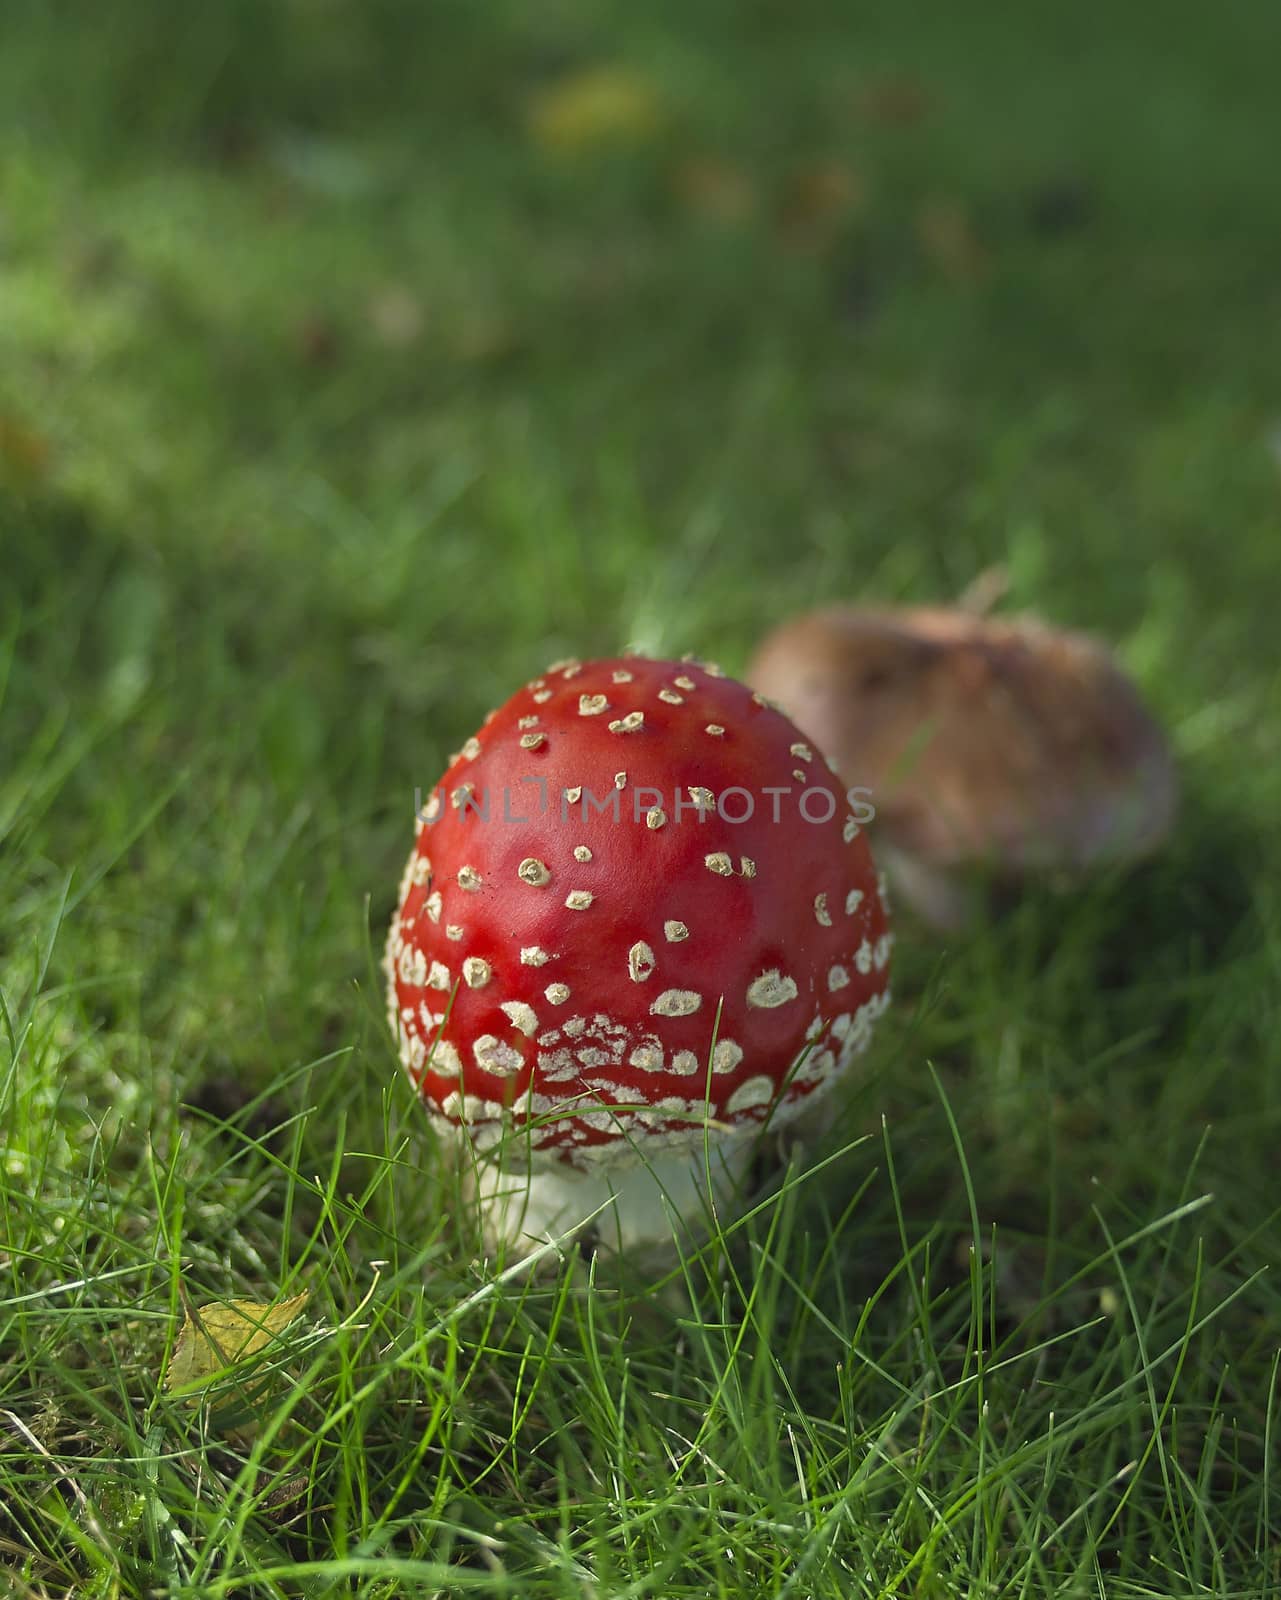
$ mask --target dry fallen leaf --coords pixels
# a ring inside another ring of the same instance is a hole
[[[987,253],[975,230],[968,210],[961,202],[944,197],[935,197],[922,204],[916,220],[918,237],[925,252],[936,267],[946,276],[956,281],[973,279],[981,274],[987,265]]]
[[[299,1316],[310,1294],[305,1289],[296,1296],[273,1304],[242,1300],[208,1303],[198,1308],[189,1308],[166,1373],[165,1386],[169,1392],[203,1384],[264,1350]]]
[[[275,1520],[280,1521],[289,1510],[293,1506],[306,1495],[311,1485],[310,1478],[305,1474],[297,1474],[291,1477],[277,1480],[276,1484],[262,1497],[261,1504],[264,1511]]]
[[[50,448],[47,438],[21,418],[11,413],[0,412],[0,481],[8,480],[20,488],[30,488],[45,476],[49,467]]]
[[[314,314],[305,317],[294,330],[294,341],[299,355],[306,365],[317,367],[328,367],[336,360],[340,349],[340,340],[336,324],[324,315]]]
[[[861,210],[866,200],[866,183],[861,174],[849,165],[835,160],[819,160],[801,167],[790,174],[780,201],[778,216],[779,231],[787,243],[804,248],[817,248],[828,242],[848,220]]]
[[[662,120],[659,98],[650,81],[626,68],[602,66],[572,72],[536,95],[530,103],[527,121],[532,140],[548,152],[571,154],[587,153],[602,145],[641,144],[655,137]]]

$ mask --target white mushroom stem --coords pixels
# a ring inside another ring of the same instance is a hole
[[[717,1138],[709,1143],[670,1149],[631,1162],[609,1161],[587,1173],[558,1160],[523,1170],[476,1157],[466,1177],[466,1188],[479,1204],[486,1246],[526,1250],[589,1225],[603,1248],[628,1251],[706,1235],[711,1211],[738,1210],[730,1204],[743,1182],[756,1145],[749,1129],[740,1134]]]

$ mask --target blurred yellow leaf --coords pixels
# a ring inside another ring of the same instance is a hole
[[[309,1297],[305,1289],[296,1296],[269,1305],[246,1300],[214,1302],[189,1310],[166,1373],[165,1387],[170,1392],[206,1382],[263,1350],[297,1318]]]
[[[528,128],[535,143],[551,152],[573,154],[590,151],[605,144],[640,144],[653,138],[662,123],[660,100],[650,81],[623,67],[603,66],[572,72],[535,96],[528,107]]]

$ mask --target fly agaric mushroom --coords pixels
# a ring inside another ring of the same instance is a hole
[[[897,611],[834,607],[791,619],[765,638],[746,672],[754,687],[780,703],[850,784],[868,787],[875,805],[874,841],[896,888],[935,926],[953,927],[964,921],[969,902],[964,870],[985,864],[1000,878],[1017,879],[1035,870],[1083,868],[1147,855],[1161,843],[1170,828],[1177,800],[1177,777],[1167,742],[1132,686],[1102,646],[1082,634],[1053,629],[1032,618],[988,619],[963,609],[920,608]]]
[[[867,1046],[872,1025],[887,1004],[891,933],[869,846],[830,771],[786,716],[712,666],[632,657],[556,665],[517,692],[464,746],[423,809],[384,956],[391,1020],[405,1066],[435,1123],[470,1144],[488,1237],[513,1239],[571,1229],[606,1204],[599,1232],[624,1248],[670,1234],[663,1196],[689,1217],[706,1201],[709,1171],[718,1201],[740,1180],[762,1126],[791,1120]],[[484,1159],[502,1141],[502,1164]]]

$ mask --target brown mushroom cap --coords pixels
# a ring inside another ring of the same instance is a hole
[[[747,680],[781,706],[825,753],[848,785],[868,786],[876,812],[872,836],[918,868],[949,868],[976,862],[1013,874],[1044,868],[1076,868],[1149,854],[1168,834],[1176,805],[1177,779],[1167,741],[1106,649],[1083,634],[1051,628],[1032,618],[990,619],[947,607],[881,610],[835,607],[793,618],[767,637],[748,666]]]

